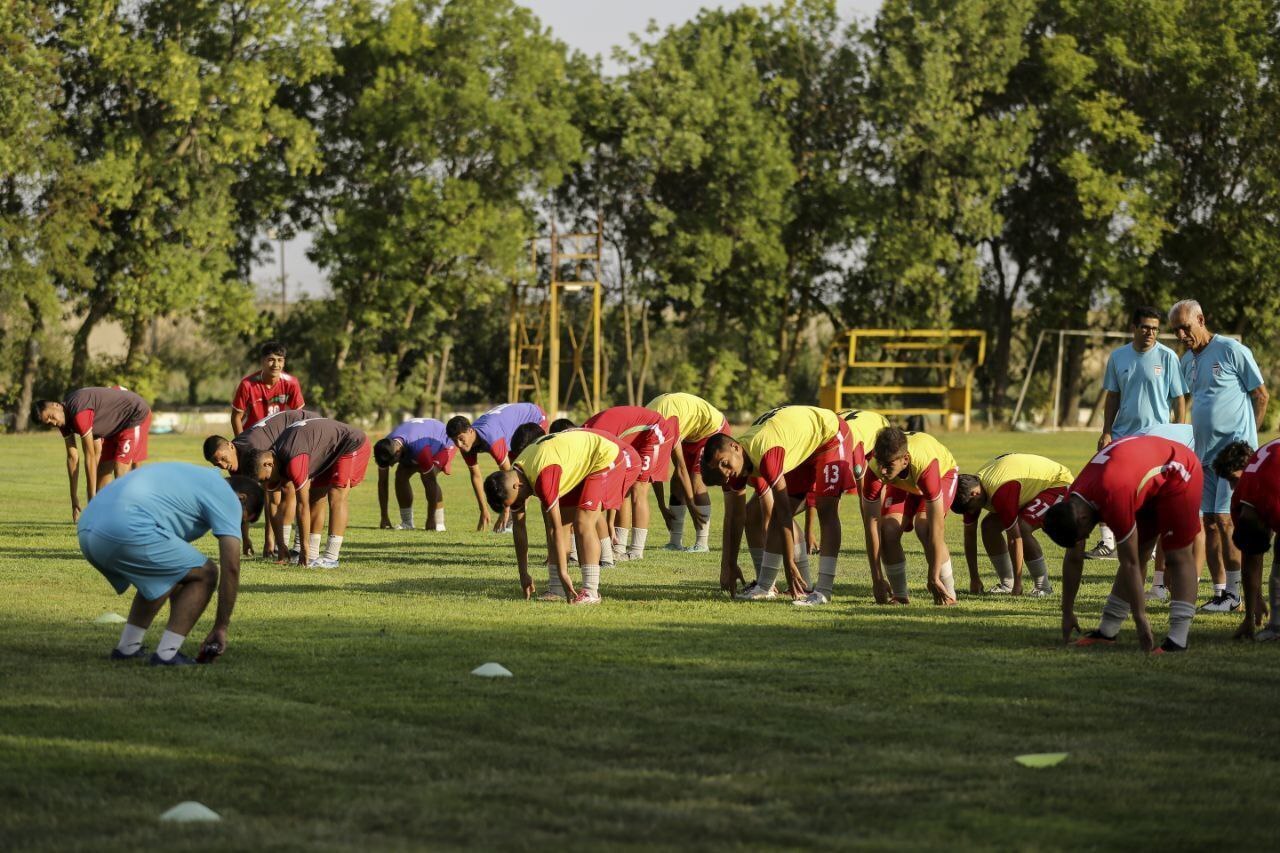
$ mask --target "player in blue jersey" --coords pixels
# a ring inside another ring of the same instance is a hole
[[[393,526],[388,513],[389,468],[396,464],[395,491],[401,520],[397,529],[414,530],[412,478],[415,473],[420,476],[428,502],[427,530],[445,531],[443,494],[437,480],[438,473],[450,474],[452,460],[458,449],[447,435],[445,423],[432,418],[416,418],[404,422],[375,444],[373,450],[375,462],[379,468],[378,495],[381,515],[380,528],[389,529]]]

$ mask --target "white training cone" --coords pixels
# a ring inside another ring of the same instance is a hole
[[[127,621],[125,617],[113,612],[104,612],[94,620],[95,624],[121,624]]]
[[[185,801],[171,808],[160,816],[160,820],[178,822],[212,822],[222,820],[218,814],[199,802],[191,801]]]
[[[471,674],[477,676],[493,678],[498,677],[512,677],[512,673],[500,664],[493,662],[482,664],[471,672]]]

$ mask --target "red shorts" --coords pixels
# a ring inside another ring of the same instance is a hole
[[[1042,526],[1045,514],[1054,505],[1064,499],[1069,491],[1069,486],[1049,488],[1041,492],[1030,502],[1019,511],[1019,520],[1025,522],[1034,529],[1038,529]]]
[[[588,475],[583,481],[561,497],[560,503],[586,510],[619,510],[623,501],[640,475],[640,459],[633,449],[624,445],[622,449],[623,453],[611,467]]]
[[[364,478],[371,454],[370,443],[366,437],[360,447],[351,453],[342,456],[328,469],[313,479],[312,486],[320,488],[349,488],[360,484]]]
[[[905,518],[912,518],[926,511],[928,501],[921,495],[908,492],[895,486],[887,486],[881,516],[901,515]],[[942,503],[944,515],[948,514],[958,486],[958,469],[952,469],[941,477],[941,488],[940,499]]]
[[[787,493],[791,495],[809,494],[815,498],[838,497],[855,486],[852,451],[852,440],[847,422],[841,419],[837,437],[823,445],[801,464],[786,474]]]
[[[708,435],[697,442],[681,441],[681,450],[687,468],[692,475],[701,473],[700,457],[707,441],[712,436]],[[718,431],[712,434],[729,434],[729,426],[726,419]]]
[[[123,429],[114,435],[103,438],[102,449],[102,458],[119,463],[136,463],[146,460],[148,455],[148,436],[153,414],[149,412],[139,425]]]
[[[619,439],[620,442],[631,447],[638,458],[639,472],[637,479],[640,482],[666,482],[670,476],[670,462],[674,444],[673,426],[670,419],[664,423]]]
[[[1141,508],[1137,514],[1137,532],[1140,544],[1158,536],[1166,553],[1192,545],[1201,530],[1200,505],[1203,489],[1203,471],[1199,466],[1195,466],[1190,480],[1177,492],[1158,495]]]

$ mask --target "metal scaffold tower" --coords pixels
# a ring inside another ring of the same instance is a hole
[[[561,234],[552,221],[549,236],[531,241],[528,278],[513,282],[510,295],[509,336],[509,399],[534,401],[553,417],[579,406],[589,412],[599,411],[603,353],[601,331],[603,230],[598,218],[594,232]]]

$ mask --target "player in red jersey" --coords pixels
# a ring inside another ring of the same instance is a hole
[[[371,454],[370,442],[361,430],[329,418],[315,418],[298,421],[288,426],[269,450],[258,454],[251,466],[258,480],[266,482],[270,488],[284,488],[286,501],[296,496],[300,547],[299,564],[327,568],[337,568],[348,517],[348,496],[350,489],[362,482]],[[329,538],[323,554],[318,557],[324,508],[329,505]],[[285,541],[282,530],[278,530],[281,542]]]
[[[304,408],[305,403],[300,384],[295,377],[284,372],[286,350],[283,344],[277,341],[268,341],[260,346],[261,368],[241,379],[232,401],[231,421],[233,437],[265,418],[280,411]]]
[[[151,409],[138,395],[119,386],[105,388],[82,388],[68,394],[62,402],[41,400],[34,405],[36,418],[40,423],[58,428],[65,441],[73,523],[78,520],[81,510],[78,493],[79,458],[74,437],[80,435],[86,476],[87,500],[92,500],[99,490],[112,480],[136,468],[148,456],[148,435],[151,422]]]
[[[617,523],[612,527],[615,560],[643,560],[650,518],[648,495],[650,483],[667,481],[671,475],[671,462],[677,427],[674,419],[640,406],[617,406],[605,410],[586,420],[582,426],[609,433],[634,450],[639,458],[640,472],[630,494],[630,500],[624,502],[617,514]]]
[[[1267,607],[1262,598],[1261,581],[1265,554],[1271,547],[1273,533],[1280,532],[1280,438],[1253,451],[1247,442],[1237,441],[1221,450],[1212,462],[1216,475],[1230,482],[1234,491],[1231,506],[1234,544],[1242,551],[1246,615],[1235,635],[1238,639],[1256,638],[1261,641],[1280,640],[1280,579],[1276,576],[1280,565],[1280,539],[1274,552]],[[1255,633],[1269,611],[1270,619],[1265,628]]]
[[[1195,608],[1196,580],[1195,548],[1202,531],[1199,510],[1204,478],[1198,458],[1188,446],[1150,434],[1119,439],[1095,455],[1072,484],[1067,498],[1054,505],[1044,516],[1043,530],[1056,544],[1068,549],[1063,562],[1062,634],[1065,642],[1080,629],[1073,610],[1082,574],[1086,538],[1099,522],[1107,524],[1115,533],[1120,564],[1098,628],[1083,635],[1075,645],[1112,644],[1127,617],[1131,614],[1143,649],[1152,652],[1154,643],[1145,608],[1144,582],[1145,564],[1159,538],[1166,557],[1166,579],[1171,593],[1169,634],[1155,653],[1185,651]]]

